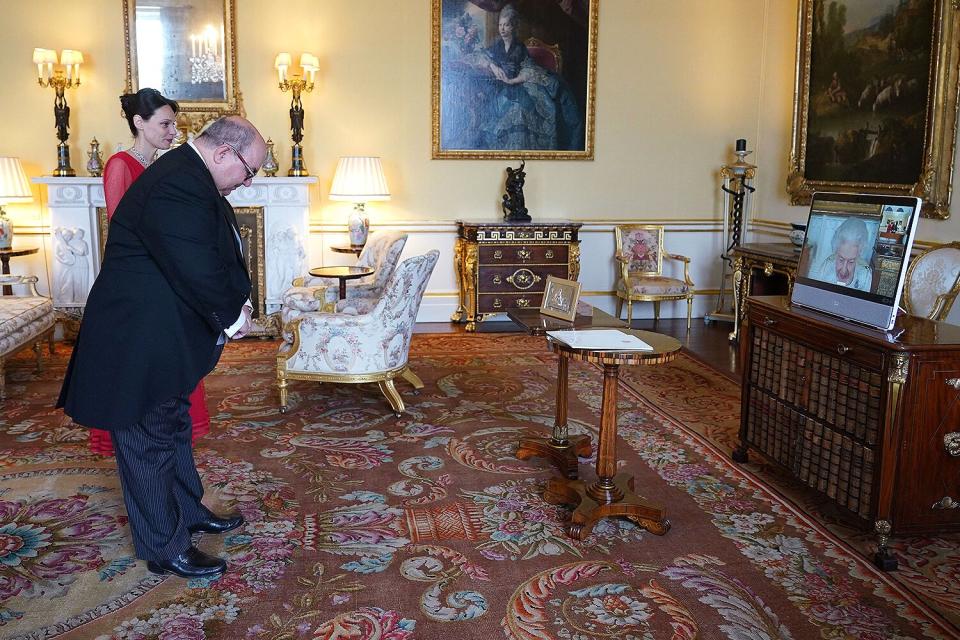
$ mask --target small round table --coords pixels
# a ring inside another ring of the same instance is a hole
[[[330,248],[333,252],[338,253],[349,253],[358,256],[361,254],[365,245],[356,245],[351,244],[347,245],[331,245]]]
[[[38,248],[16,249],[0,249],[0,272],[4,275],[10,275],[10,269],[9,262],[12,257],[16,257],[35,254],[40,250]],[[2,286],[2,295],[12,295],[13,291],[11,286]]]
[[[604,374],[602,391],[601,420],[597,450],[596,481],[588,485],[584,481],[567,478],[553,478],[548,484],[544,498],[550,504],[577,504],[567,528],[567,535],[582,541],[588,536],[599,519],[612,516],[624,516],[653,534],[664,535],[670,528],[663,506],[648,501],[634,492],[634,477],[627,473],[617,473],[616,441],[617,437],[617,399],[619,366],[624,365],[652,365],[666,363],[676,358],[682,344],[673,337],[646,331],[619,329],[637,337],[653,347],[653,351],[598,351],[574,348],[554,340],[549,340],[550,347],[563,361],[574,360],[602,364]],[[561,366],[559,385],[566,387],[566,366]],[[562,415],[565,424],[566,407],[558,407],[558,417]],[[566,431],[564,423],[560,430]]]
[[[317,277],[330,278],[337,278],[339,281],[339,299],[343,300],[346,296],[346,280],[362,278],[373,274],[376,269],[369,267],[345,266],[331,266],[315,268],[309,271],[310,275]]]

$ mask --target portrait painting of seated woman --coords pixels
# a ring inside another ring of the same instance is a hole
[[[587,71],[589,59],[588,35],[590,0],[436,0],[442,2],[439,84],[439,151],[503,151],[505,158],[523,157],[523,151],[587,152],[588,148],[588,92]],[[526,42],[537,43],[537,56],[533,56]]]

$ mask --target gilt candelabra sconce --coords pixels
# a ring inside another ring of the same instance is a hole
[[[35,48],[32,61],[37,65],[38,82],[42,88],[52,87],[55,91],[54,113],[58,140],[58,163],[53,175],[60,177],[71,177],[76,174],[70,165],[69,149],[67,142],[69,135],[69,116],[70,110],[65,97],[65,89],[80,86],[80,66],[84,61],[82,52],[64,49],[61,53],[59,62],[64,68],[53,69],[58,62],[56,51],[47,49]]]
[[[303,53],[300,58],[300,65],[303,75],[295,74],[288,76],[292,59],[289,53],[284,52],[277,55],[275,62],[275,66],[278,72],[279,88],[284,92],[290,91],[292,95],[290,115],[293,146],[292,151],[292,164],[287,176],[304,176],[308,175],[303,158],[302,142],[304,126],[304,112],[301,100],[301,95],[304,91],[308,93],[313,90],[315,77],[319,64],[318,58],[308,53]]]

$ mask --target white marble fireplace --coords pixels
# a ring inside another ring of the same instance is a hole
[[[44,176],[32,181],[46,186],[52,249],[49,254],[50,292],[56,308],[65,311],[83,309],[89,289],[100,270],[102,229],[105,218],[105,203],[101,178],[87,177],[63,178]],[[271,314],[279,309],[281,295],[294,276],[304,274],[307,268],[310,200],[310,185],[317,182],[317,177],[256,177],[250,188],[240,187],[227,198],[234,207],[263,208],[264,274],[265,293],[263,313]]]

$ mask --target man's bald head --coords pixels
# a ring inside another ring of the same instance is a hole
[[[250,172],[256,173],[264,162],[266,153],[266,144],[261,134],[248,120],[239,116],[226,116],[216,120],[206,127],[194,141],[221,194],[227,195],[242,184],[249,184],[252,179]]]

